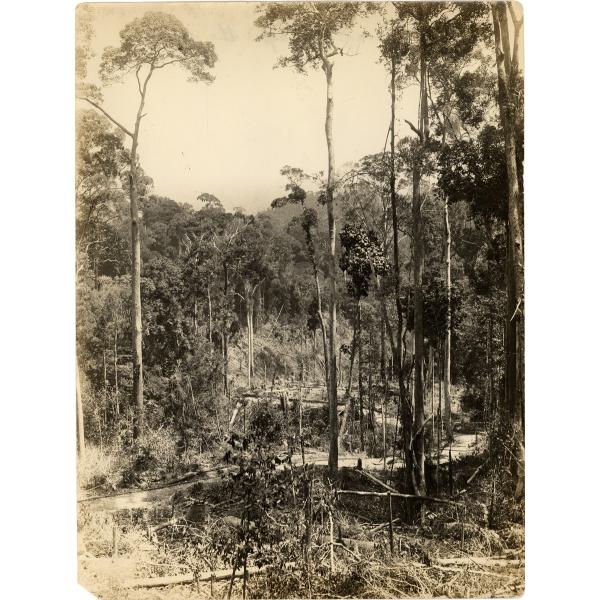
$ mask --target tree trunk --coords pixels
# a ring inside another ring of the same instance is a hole
[[[363,453],[365,448],[364,439],[364,417],[363,394],[363,389],[362,368],[363,364],[362,355],[362,311],[360,301],[358,303],[358,384],[359,406],[360,445],[360,449]]]
[[[246,303],[246,315],[247,337],[247,380],[248,388],[252,387],[251,386],[251,335],[250,312],[249,301],[247,298]]]
[[[147,86],[152,73],[152,68],[145,80],[142,91],[133,134],[129,170],[130,213],[131,225],[131,248],[132,264],[131,275],[132,297],[132,309],[131,313],[132,325],[133,388],[132,389],[133,403],[136,407],[136,417],[133,433],[134,439],[142,439],[144,434],[143,366],[142,355],[142,322],[141,289],[141,250],[140,213],[138,204],[137,153],[140,125],[143,114]]]
[[[325,131],[328,153],[327,185],[326,190],[328,225],[329,247],[329,280],[330,290],[329,313],[329,357],[330,361],[329,374],[329,424],[330,444],[328,464],[331,474],[336,474],[338,467],[338,427],[337,404],[337,376],[336,353],[336,330],[337,320],[336,311],[337,307],[336,292],[336,225],[333,202],[334,198],[334,151],[332,131],[333,107],[333,63],[324,57],[322,63],[326,78],[327,91]]]
[[[321,331],[324,357],[325,376],[326,386],[329,396],[329,355],[327,342],[326,329],[322,311],[322,303],[320,285],[316,264],[313,260],[313,271],[317,295],[317,314]]]
[[[371,328],[369,328],[369,342],[368,365],[368,381],[367,386],[369,413],[369,421],[368,426],[373,433],[373,447],[375,442],[375,413],[374,400],[372,391],[373,379],[373,367],[372,363],[373,345],[373,333]]]
[[[107,368],[106,349],[103,349],[103,425],[106,429],[107,423],[108,397],[108,373]]]
[[[82,460],[85,456],[85,439],[84,424],[82,400],[79,372],[78,363],[76,366],[76,401],[77,423],[77,437],[79,457]]]
[[[224,284],[223,289],[224,305],[222,329],[222,341],[223,363],[224,392],[227,396],[229,393],[228,370],[228,339],[227,326],[228,292],[229,279],[228,276],[228,265],[224,263]]]
[[[211,355],[213,351],[213,346],[212,339],[213,335],[212,312],[212,302],[210,290],[210,286],[207,287],[208,313],[208,332],[209,344]]]
[[[197,325],[198,320],[197,317],[198,310],[197,301],[198,300],[194,299],[193,306],[193,327],[194,335],[197,335],[198,326]]]
[[[316,333],[316,329],[314,329],[313,332],[313,381],[317,381],[317,352]]]
[[[432,421],[431,425],[430,448],[430,453],[429,451],[430,459],[433,453],[435,434],[436,419],[435,412],[435,353],[434,348],[431,344],[430,349],[430,360],[431,382],[431,417]]]
[[[445,344],[444,391],[444,417],[447,438],[450,442],[453,438],[451,407],[451,345],[452,310],[451,306],[452,298],[451,269],[451,234],[448,199],[445,197],[444,204],[445,226],[445,252],[446,274],[447,307],[446,328]]]
[[[132,345],[133,367],[133,401],[136,408],[136,417],[133,434],[135,439],[142,439],[144,431],[143,369],[142,358],[142,328],[141,305],[141,238],[140,234],[137,183],[135,159],[137,148],[137,132],[140,125],[138,120],[131,153],[130,174],[130,207],[131,229],[132,259],[132,273],[131,277],[132,295]]]
[[[492,7],[499,92],[499,105],[505,145],[505,156],[507,167],[508,193],[507,292],[506,333],[506,371],[505,384],[506,414],[513,436],[513,453],[515,457],[512,466],[516,497],[521,498],[524,492],[524,288],[524,254],[522,220],[522,200],[519,185],[517,165],[515,131],[516,115],[513,95],[510,85],[510,80],[513,70],[511,63],[510,43],[505,3],[494,3]],[[515,72],[519,65],[515,65]]]
[[[250,301],[249,309],[250,341],[250,371],[252,378],[255,374],[254,359],[254,299],[251,294]]]
[[[426,493],[425,480],[425,450],[423,425],[424,421],[423,357],[424,347],[423,318],[423,294],[424,240],[421,207],[422,202],[420,189],[421,177],[421,166],[416,160],[413,170],[413,187],[412,206],[413,228],[413,247],[414,325],[414,424],[415,480],[415,493],[422,495]],[[420,70],[421,104],[420,119],[422,136],[421,144],[425,146],[429,135],[426,85],[427,73],[425,51],[425,36],[421,32],[420,41]]]
[[[118,373],[118,351],[117,347],[118,335],[117,328],[115,327],[114,335],[113,356],[114,382],[115,411],[116,416],[119,416],[120,412],[119,392]]]
[[[387,350],[385,338],[385,321],[382,313],[381,318],[380,330],[381,342],[381,371],[380,375],[383,383],[382,421],[383,469],[385,473],[387,467],[386,454],[386,440],[387,418],[388,388],[387,355]]]
[[[390,340],[392,348],[392,363],[396,365],[399,388],[399,409],[402,416],[402,425],[404,444],[405,471],[410,481],[413,479],[413,456],[411,440],[412,434],[412,416],[409,408],[402,366],[403,362],[402,330],[403,322],[400,282],[399,239],[398,205],[395,187],[395,112],[396,90],[396,63],[392,55],[391,66],[391,121],[390,160],[391,164],[390,171],[390,188],[392,213],[394,275],[394,293],[397,316],[396,343],[395,344],[390,330]],[[383,307],[385,317],[385,303]]]
[[[339,438],[342,439],[345,433],[349,416],[352,422],[354,415],[352,397],[352,378],[355,355],[357,333],[358,311],[358,303],[355,312],[353,327],[353,334],[349,364],[348,377],[344,410],[339,430]]]

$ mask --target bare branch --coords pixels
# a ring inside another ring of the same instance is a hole
[[[154,69],[160,69],[171,64],[179,62],[183,62],[188,59],[186,58],[177,58],[179,59],[174,59],[166,62],[157,66],[154,66]]]
[[[83,97],[77,96],[78,99],[85,101],[89,103],[107,117],[111,122],[117,126],[126,134],[133,138],[133,134],[120,123],[115,119],[104,109],[98,104],[87,97]]]
[[[139,73],[142,65],[140,63],[137,68],[135,72],[137,82],[138,86],[138,90],[141,97],[143,94],[141,84],[139,77]]]
[[[412,130],[412,131],[416,133],[420,140],[421,141],[423,141],[423,136],[422,132],[413,125],[409,120],[405,119],[405,121],[409,126]]]

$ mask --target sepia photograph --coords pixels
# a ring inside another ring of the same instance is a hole
[[[71,407],[77,399],[72,443],[77,462],[76,495],[77,581],[83,588],[102,600],[349,598],[511,598],[525,591],[525,394],[524,11],[519,1],[391,1],[82,3],[75,8],[75,165],[74,226],[76,350]]]

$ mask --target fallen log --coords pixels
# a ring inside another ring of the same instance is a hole
[[[508,578],[512,576],[504,573],[498,573],[490,571],[480,570],[479,569],[475,570],[469,569],[468,571],[462,568],[456,567],[444,566],[436,565],[432,565],[430,568],[442,571],[460,573],[467,572],[470,574],[477,574],[495,577],[500,578]]]
[[[230,579],[232,576],[232,570],[228,569],[224,569],[211,572],[201,572],[196,575],[189,573],[179,575],[141,579],[128,580],[124,582],[123,587],[128,588],[147,588],[186,584],[197,582],[206,582]],[[247,575],[263,574],[273,567],[270,565],[261,567],[252,566],[247,568]],[[240,578],[244,576],[243,570],[233,574],[233,578]],[[286,563],[285,568],[295,568],[296,562]]]
[[[487,567],[516,566],[523,565],[524,560],[512,559],[508,559],[501,557],[474,557],[467,556],[463,557],[440,558],[436,560],[436,565],[464,565],[475,564],[479,566]]]
[[[487,463],[489,461],[486,459],[476,470],[469,478],[466,483],[468,485],[472,482],[481,471]]]
[[[379,485],[388,491],[394,493],[400,493],[396,489],[390,486],[384,482],[368,472],[361,468],[355,469],[366,477]]]
[[[356,548],[360,550],[366,550],[373,551],[375,548],[375,542],[367,540],[362,540],[351,538],[343,537],[345,538],[335,540],[335,544],[336,544],[350,548]],[[330,544],[331,542],[328,536],[317,536],[317,542],[320,544]]]
[[[336,495],[342,494],[349,495],[380,497],[386,497],[390,495],[393,497],[397,497],[417,500],[422,501],[436,502],[455,506],[464,507],[463,503],[436,497],[409,494],[394,492],[373,492],[367,491],[345,490],[336,490]]]
[[[379,531],[384,529],[390,525],[389,521],[384,522],[378,525],[372,529],[370,531],[371,534],[379,532]],[[400,521],[402,519],[398,518],[394,518],[396,519],[393,519],[392,524],[394,524]]]
[[[142,493],[147,493],[177,486],[182,483],[186,483],[198,480],[209,483],[215,481],[217,478],[208,478],[202,481],[202,477],[212,472],[216,472],[224,470],[232,470],[232,466],[224,465],[223,466],[215,467],[208,469],[195,471],[191,471],[177,478],[164,482],[144,490],[140,489],[130,489],[115,493],[84,497],[77,500],[78,503],[92,502],[95,501]]]

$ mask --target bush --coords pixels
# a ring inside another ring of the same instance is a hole
[[[248,430],[249,436],[266,445],[270,446],[282,444],[287,429],[284,415],[281,410],[274,406],[267,404],[260,404],[254,410],[251,416]]]
[[[123,471],[122,480],[123,485],[138,485],[145,479],[156,477],[175,470],[180,460],[177,450],[176,436],[168,429],[160,429],[156,431],[148,431],[141,442],[137,441],[133,447],[133,462]]]

